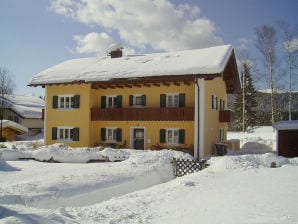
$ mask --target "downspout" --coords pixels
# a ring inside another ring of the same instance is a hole
[[[204,159],[204,142],[205,134],[204,136],[205,117],[204,94],[205,84],[204,79],[195,79],[195,106],[194,137],[194,157],[197,161],[199,158],[200,160]]]
[[[48,88],[46,84],[45,89],[45,99],[44,114],[44,144],[47,144],[47,127],[46,129],[47,121],[47,108],[48,110],[47,106],[48,98],[47,96]]]
[[[194,159],[197,160],[199,159],[199,139],[200,141],[199,134],[199,89],[198,80],[199,79],[195,78],[195,102],[194,119]]]

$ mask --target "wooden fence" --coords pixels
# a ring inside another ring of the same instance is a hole
[[[198,161],[192,160],[178,159],[174,158],[173,161],[173,171],[175,176],[178,177],[184,176],[184,175],[199,171],[201,168],[200,164]]]

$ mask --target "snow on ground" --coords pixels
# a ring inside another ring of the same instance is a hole
[[[173,177],[171,163],[172,157],[184,157],[188,155],[170,150],[153,151],[118,150],[125,160],[121,162],[95,163],[54,163],[43,163],[35,161],[8,161],[0,160],[0,223],[175,223],[298,223],[298,158],[290,158],[278,157],[275,153],[231,155],[219,157],[213,157],[209,160],[210,166],[202,171],[178,178]],[[68,149],[56,145],[49,147],[45,147],[35,150],[31,148],[28,153],[23,149],[23,153],[32,157],[40,154],[48,159],[50,154],[60,161],[68,154],[70,158],[75,158],[75,152],[71,155],[69,151],[76,151],[78,156],[87,159],[92,158],[91,154],[96,152],[98,156],[115,158],[114,151],[110,149],[89,151],[85,149],[87,156],[83,154],[84,149]],[[262,144],[274,142],[274,138],[261,139],[272,135],[269,128],[256,129],[254,138],[252,133],[246,136],[244,145],[249,142],[253,145],[253,139]],[[270,168],[273,161],[278,168]],[[2,155],[8,155],[7,150]],[[62,152],[56,153],[59,148]],[[235,132],[233,137],[238,137]]]

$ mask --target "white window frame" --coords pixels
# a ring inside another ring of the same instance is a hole
[[[58,95],[58,109],[63,109],[67,110],[70,109],[74,109],[74,95]],[[70,100],[69,101],[68,106],[66,106],[66,99]],[[63,105],[62,107],[61,100],[62,98],[63,100]]]
[[[144,107],[143,104],[143,95],[145,94],[132,94],[133,98],[133,106],[136,107]],[[137,104],[137,98],[140,97],[141,99],[141,104]]]
[[[117,108],[117,103],[115,103],[115,100],[117,100],[117,95],[106,95],[106,108]],[[109,99],[112,99],[112,104],[110,107],[109,103]]]
[[[60,126],[58,127],[57,128],[57,141],[68,142],[72,142],[73,140],[73,131],[74,127],[64,126]],[[72,131],[72,136],[71,134]],[[62,139],[61,137],[62,135]]]
[[[177,128],[169,128],[165,129],[166,131],[166,141],[165,143],[169,145],[179,145],[179,129]],[[171,133],[172,138],[169,142],[169,135]],[[177,136],[175,136],[175,133],[177,133]]]
[[[179,107],[179,93],[166,93],[166,107],[175,108]],[[177,101],[176,104],[178,105],[175,105],[175,97],[177,97]],[[172,99],[171,100],[168,98],[172,97]]]
[[[225,138],[225,129],[224,128],[220,128],[220,142],[224,142]]]
[[[106,128],[106,132],[105,134],[106,138],[106,142],[109,143],[116,143],[117,141],[117,129],[119,128],[115,127],[104,127]],[[109,138],[109,134],[110,130],[112,134],[111,138]]]
[[[217,96],[213,94],[212,97],[213,95],[212,99],[213,98],[212,106],[212,110],[216,110],[214,111],[218,110],[218,97]]]

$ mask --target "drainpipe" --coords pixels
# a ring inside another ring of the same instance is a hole
[[[204,103],[205,99],[204,93],[205,85],[205,80],[203,79],[195,79],[195,110],[194,139],[194,155],[195,159],[200,159],[200,160],[204,159],[204,147],[205,136],[204,132],[205,122],[205,107]]]
[[[194,119],[194,159],[197,160],[199,159],[199,89],[198,80],[199,79],[195,78],[195,102]]]

